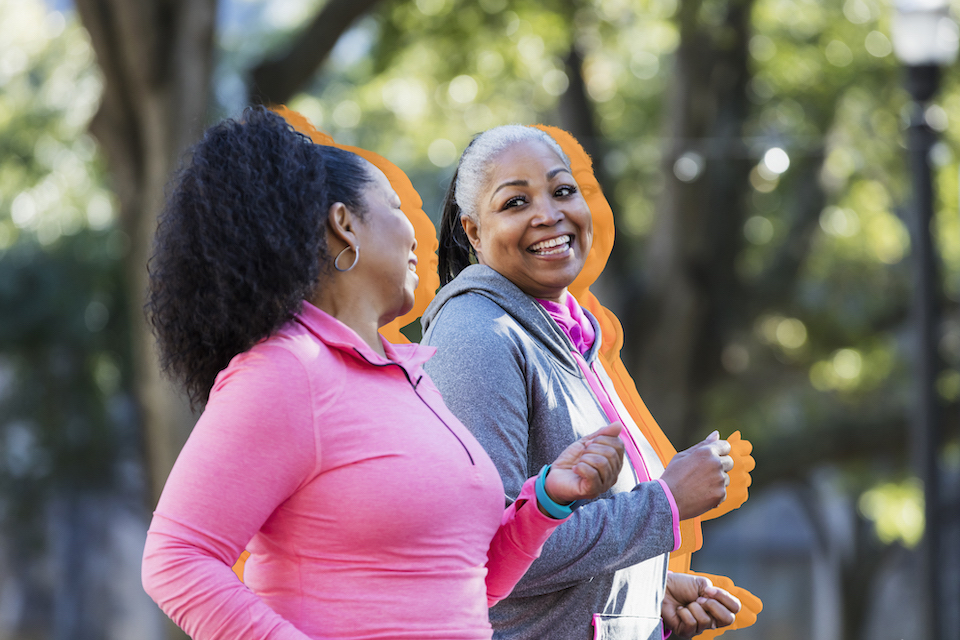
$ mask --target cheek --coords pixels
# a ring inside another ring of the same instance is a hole
[[[415,239],[415,233],[412,225],[405,217],[401,219],[395,219],[392,230],[389,236],[392,247],[396,252],[406,254],[408,253]]]
[[[515,254],[523,250],[524,235],[525,225],[510,221],[505,221],[490,228],[489,239],[491,246],[496,247],[497,251],[503,254]]]

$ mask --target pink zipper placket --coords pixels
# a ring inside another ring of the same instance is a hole
[[[577,350],[570,350],[572,354],[592,391],[609,421],[619,421],[623,426],[621,438],[624,442],[626,453],[638,477],[639,482],[651,481],[651,476],[637,444],[626,422],[622,419],[595,371],[588,365],[582,355]]]

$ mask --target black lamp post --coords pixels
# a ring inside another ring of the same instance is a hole
[[[939,318],[938,292],[939,286],[938,262],[930,231],[934,200],[930,153],[936,141],[936,133],[926,120],[927,106],[939,89],[941,67],[951,64],[957,57],[957,24],[950,18],[947,0],[899,0],[893,27],[894,51],[906,70],[905,85],[912,99],[909,112],[908,149],[913,195],[911,215],[915,277],[913,306],[917,332],[915,381],[917,386],[917,402],[912,423],[913,461],[924,485],[925,505],[921,601],[924,605],[920,615],[927,625],[923,638],[943,639],[943,594],[941,539],[940,478],[938,460],[942,433],[940,404],[936,389],[936,378],[940,368],[937,350]]]

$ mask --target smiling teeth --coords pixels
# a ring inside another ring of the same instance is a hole
[[[568,244],[572,238],[568,235],[564,235],[552,239],[543,241],[530,247],[529,250],[536,252],[542,252],[548,249]]]

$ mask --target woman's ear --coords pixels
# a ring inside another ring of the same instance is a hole
[[[479,257],[481,250],[481,244],[479,234],[479,225],[472,219],[468,216],[462,215],[460,219],[461,224],[467,238],[476,253]]]
[[[344,203],[336,202],[330,206],[328,211],[327,224],[329,230],[328,239],[328,246],[334,255],[347,246],[356,247],[358,243],[356,228],[358,219]]]

